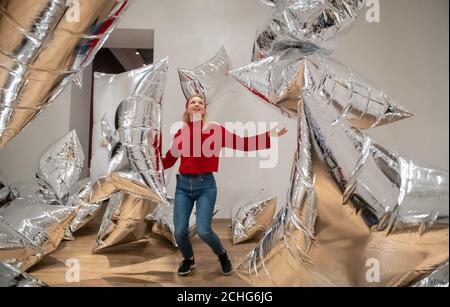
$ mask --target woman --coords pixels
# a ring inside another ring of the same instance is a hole
[[[205,100],[200,96],[194,96],[187,101],[183,121],[187,124],[175,134],[171,148],[163,159],[163,165],[165,169],[172,167],[181,156],[181,162],[177,179],[176,190],[174,202],[174,236],[184,259],[178,270],[178,275],[183,276],[192,272],[196,267],[191,243],[189,239],[189,219],[195,202],[196,204],[196,230],[201,239],[208,244],[219,259],[224,274],[229,275],[232,271],[232,266],[226,251],[218,237],[211,227],[212,219],[217,193],[216,183],[213,173],[218,171],[219,156],[221,148],[225,147],[245,151],[264,149],[270,148],[270,137],[278,137],[283,135],[288,131],[284,128],[279,131],[275,129],[258,136],[248,137],[240,137],[230,132],[217,123],[206,123],[206,107]]]

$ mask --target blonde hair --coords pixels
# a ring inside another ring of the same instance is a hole
[[[188,104],[193,98],[198,97],[202,99],[205,105],[205,114],[202,119],[203,123],[206,124],[207,122],[207,117],[206,104],[206,100],[204,96],[196,94],[198,95],[194,95],[187,100],[186,107],[184,112],[182,116],[182,121],[187,124],[188,124],[191,122],[189,113],[187,112]]]

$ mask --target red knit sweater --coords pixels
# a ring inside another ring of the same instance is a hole
[[[211,122],[205,125],[200,122],[190,123],[178,131],[175,135],[170,149],[162,159],[164,169],[172,167],[176,162],[179,157],[181,157],[181,163],[179,169],[180,174],[195,174],[211,172],[218,172],[220,151],[223,147],[244,151],[254,151],[270,148],[270,132],[250,137],[241,137],[229,131],[219,124]]]

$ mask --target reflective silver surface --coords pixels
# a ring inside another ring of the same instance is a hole
[[[66,0],[22,0],[18,1],[4,0],[0,3],[0,148],[6,146],[18,133],[53,101],[72,80],[76,78],[77,74],[91,63],[96,54],[110,34],[117,25],[121,16],[130,4],[130,0],[77,0],[79,13],[66,6]]]
[[[194,96],[199,95],[205,99],[208,104],[218,97],[223,89],[228,76],[228,72],[232,69],[232,64],[224,47],[223,46],[214,57],[192,70],[186,69],[178,69],[178,72],[182,90],[186,99],[188,100]]]
[[[0,261],[0,288],[7,287],[47,287],[47,285],[41,281],[34,277],[18,270],[12,266],[6,263]]]

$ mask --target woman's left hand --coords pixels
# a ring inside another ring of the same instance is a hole
[[[287,133],[288,130],[284,127],[281,129],[280,129],[277,127],[276,127],[271,130],[270,131],[270,137],[280,137]]]

